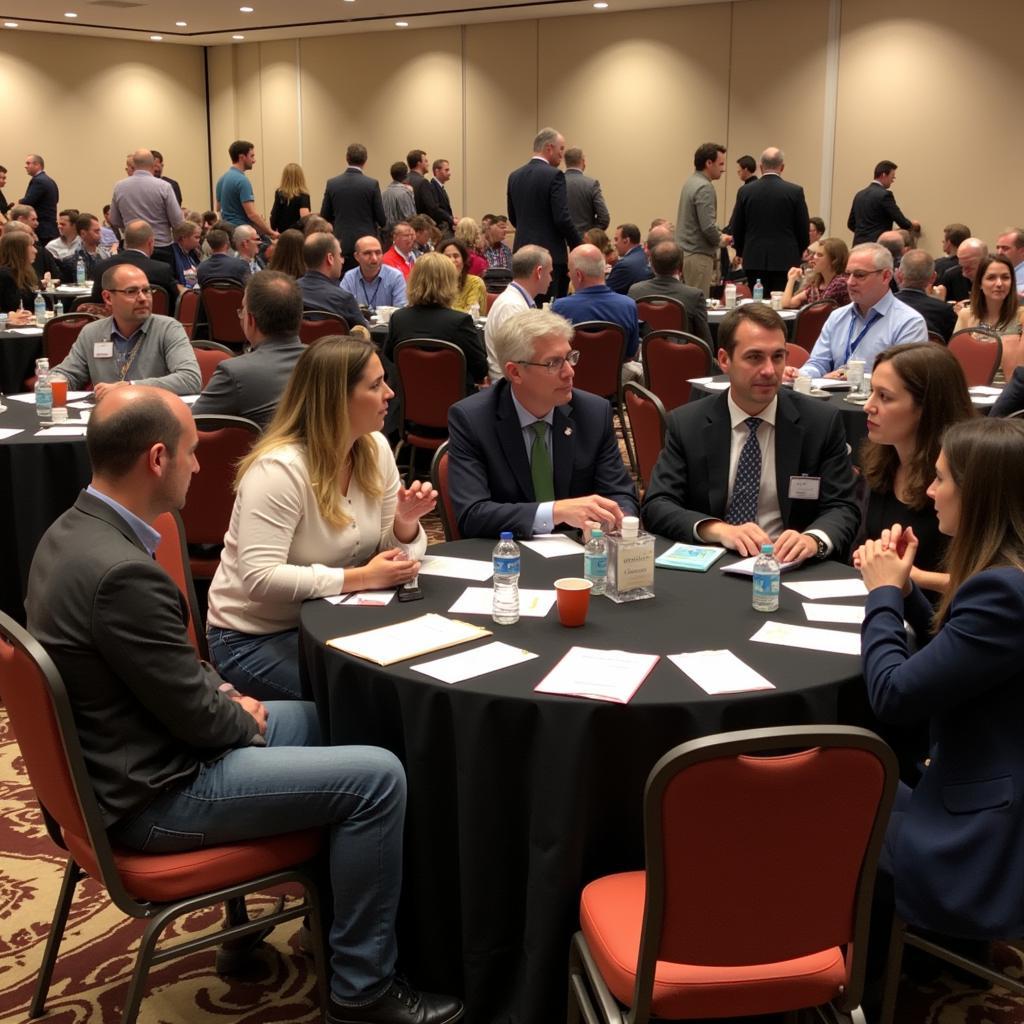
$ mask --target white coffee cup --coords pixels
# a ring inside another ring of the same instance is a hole
[[[846,378],[847,382],[854,385],[854,389],[859,392],[862,390],[864,381],[866,364],[864,360],[852,359],[848,361],[846,368]]]
[[[794,392],[804,394],[809,394],[812,388],[812,382],[810,377],[805,375],[798,375],[793,382],[793,388]]]
[[[773,291],[770,295],[770,305],[773,310],[782,310],[782,302],[784,293],[779,291]]]

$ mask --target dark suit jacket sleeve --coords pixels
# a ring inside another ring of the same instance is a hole
[[[511,175],[507,184],[506,196],[507,216],[513,228],[516,228],[516,215],[512,197],[511,182]]]
[[[325,191],[320,210],[320,216],[329,221],[333,226],[335,218],[331,193],[329,186]]]
[[[733,213],[728,226],[733,237],[733,248],[742,259],[746,230],[746,215],[745,206],[743,201],[746,194],[742,187],[737,195],[736,201],[734,205]]]
[[[436,224],[442,229],[446,226],[451,227],[451,218],[441,207],[437,191],[428,179],[424,178],[417,185],[416,197],[417,201],[417,209],[433,219]]]
[[[686,434],[698,429],[694,416],[681,418],[670,413],[667,426],[665,445],[658,459],[642,504],[642,514],[645,527],[651,532],[676,541],[692,542],[694,538],[694,526],[701,521],[712,517],[707,510],[692,510],[688,508],[690,471],[685,441]]]
[[[564,173],[559,171],[553,176],[550,192],[550,204],[552,221],[570,249],[581,244],[582,239],[573,222],[569,213],[568,201]]]
[[[31,206],[38,211],[39,201],[46,199],[46,189],[42,182],[38,181],[38,175],[31,178],[28,184],[25,197],[20,200],[20,204]]]
[[[379,186],[375,184],[373,191],[373,212],[374,220],[378,230],[383,230],[387,224],[387,217],[384,210],[382,198]]]
[[[883,196],[881,206],[887,217],[891,217],[891,220],[898,224],[900,228],[908,230],[912,228],[912,223],[908,218],[904,216],[897,204],[891,191],[885,189],[885,195]]]
[[[532,537],[534,521],[538,505],[537,501],[509,502],[496,502],[491,499],[491,489],[488,478],[487,461],[480,439],[481,431],[460,402],[449,409],[449,487],[460,531],[464,537],[498,537],[501,531],[510,530],[518,537]]]
[[[98,650],[115,675],[131,689],[135,697],[172,735],[190,747],[222,750],[227,746],[246,746],[257,732],[256,722],[241,706],[218,690],[221,680],[209,664],[199,662],[184,630],[176,585],[157,564],[135,560],[118,562],[105,574],[96,591],[93,610],[94,638]]]
[[[688,332],[699,337],[708,343],[714,353],[716,348],[712,340],[709,325],[706,301],[702,293],[695,298],[692,304],[687,307]]]
[[[456,342],[466,355],[467,371],[470,378],[475,382],[481,381],[487,376],[488,370],[486,351],[484,347],[471,317],[467,313],[460,321],[457,328]]]
[[[856,231],[856,219],[855,215],[856,201],[856,196],[851,206],[850,212],[848,216],[847,225],[849,231],[854,232]]]
[[[1024,366],[1019,366],[1013,372],[1011,379],[1006,385],[1002,393],[994,404],[990,411],[990,417],[1003,417],[1008,416],[1012,413],[1024,408]]]
[[[809,215],[804,190],[800,187],[798,199],[795,205],[795,215],[794,229],[799,251],[801,255],[809,246]]]
[[[207,414],[230,415],[242,416],[238,392],[235,379],[222,365],[218,365],[209,381],[192,407],[193,415]]]

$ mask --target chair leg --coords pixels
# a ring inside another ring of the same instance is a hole
[[[181,911],[179,905],[172,905],[149,920],[141,938],[134,969],[127,993],[122,1018],[122,1024],[135,1024],[157,939],[168,921],[179,915]]]
[[[325,1019],[330,1002],[329,975],[329,961],[324,950],[324,934],[321,916],[319,890],[314,879],[308,877],[304,883],[309,910],[309,926],[312,942],[312,951],[321,1019]]]
[[[45,1013],[45,1002],[77,883],[85,874],[69,855],[66,865],[63,879],[49,934],[47,940],[36,986],[29,1012],[30,1018],[38,1018]]]
[[[894,914],[890,938],[880,1018],[880,1024],[892,1024],[900,980],[906,923]]]

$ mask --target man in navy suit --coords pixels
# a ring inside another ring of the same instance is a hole
[[[740,188],[731,222],[735,250],[742,260],[751,289],[760,279],[766,296],[772,291],[785,291],[788,268],[799,265],[809,242],[809,215],[803,190],[800,186],[783,180],[784,154],[780,149],[772,147],[765,150],[760,159],[761,177]]]
[[[59,202],[59,188],[44,170],[45,163],[43,157],[37,154],[30,154],[26,159],[25,168],[30,180],[25,196],[20,200],[20,204],[30,206],[35,210],[39,221],[36,233],[42,247],[59,236],[57,221],[57,209]]]
[[[623,515],[638,515],[635,489],[628,475],[613,432],[610,404],[604,399],[572,388],[576,354],[571,350],[572,324],[556,314],[542,310],[527,310],[507,319],[495,334],[495,356],[504,367],[504,380],[453,405],[449,412],[449,484],[460,532],[467,537],[496,537],[505,529],[522,538],[549,532],[556,527],[619,526]]]
[[[531,161],[510,174],[507,186],[507,204],[509,220],[515,228],[515,250],[527,244],[539,245],[552,255],[552,298],[566,295],[568,288],[568,250],[579,245],[582,239],[570,217],[564,173],[559,169],[565,150],[565,139],[554,128],[544,128],[535,137]]]
[[[874,170],[874,180],[866,187],[858,192],[853,199],[847,225],[854,234],[853,245],[876,240],[882,233],[891,229],[894,222],[901,228],[920,233],[920,223],[907,218],[899,208],[890,190],[896,175],[897,165],[888,159],[878,162]]]
[[[637,283],[648,280],[653,276],[646,253],[640,242],[640,230],[638,225],[628,223],[617,226],[613,241],[619,257],[607,276],[606,283],[611,290],[623,295],[627,294],[631,286]]]
[[[333,224],[334,235],[338,238],[346,266],[355,266],[355,245],[359,238],[369,235],[379,236],[387,221],[377,180],[362,173],[368,157],[367,148],[357,142],[348,146],[346,153],[347,168],[344,172],[327,181],[320,215]]]

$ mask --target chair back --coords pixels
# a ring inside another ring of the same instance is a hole
[[[125,889],[117,871],[96,798],[88,776],[68,695],[58,670],[45,650],[30,634],[7,615],[0,612],[0,694],[19,745],[32,786],[44,816],[48,832],[56,844],[71,851],[77,863],[105,885],[116,905],[130,914],[135,904]]]
[[[448,413],[450,406],[466,396],[466,361],[464,352],[454,343],[437,339],[410,339],[395,345],[393,359],[399,378],[402,403],[401,430],[403,440],[414,446],[436,450],[446,438],[417,433],[416,427],[427,427],[437,431],[447,431]]]
[[[817,341],[826,320],[837,307],[835,303],[830,300],[822,300],[809,304],[800,309],[797,315],[792,334],[792,340],[805,349],[811,350]]]
[[[575,325],[575,333],[571,345],[580,351],[580,360],[575,368],[574,387],[613,400],[618,407],[621,390],[621,370],[625,355],[626,342],[625,331],[620,325],[602,321],[586,321]]]
[[[168,316],[170,309],[170,303],[168,294],[162,287],[154,286],[151,295],[152,305],[151,312],[156,315]]]
[[[928,330],[928,340],[940,344],[944,346],[947,345],[947,340],[944,335],[934,330]]]
[[[347,335],[349,331],[349,326],[346,320],[339,315],[328,311],[308,309],[303,311],[303,318],[300,324],[299,337],[303,344],[309,345],[323,337],[334,335]]]
[[[234,503],[233,481],[237,464],[248,452],[261,432],[259,426],[251,420],[238,416],[199,415],[194,418],[200,438],[196,455],[201,469],[192,479],[185,506],[181,512],[187,543],[191,545],[221,545],[228,528]]]
[[[810,352],[801,346],[791,342],[786,343],[786,365],[791,366],[797,369],[804,365],[810,357]]]
[[[642,343],[645,383],[646,388],[659,398],[666,413],[690,401],[692,387],[689,379],[709,375],[715,372],[715,363],[710,346],[702,339],[682,331],[668,330],[660,330],[649,333]]]
[[[180,293],[176,301],[174,316],[182,325],[188,338],[193,339],[200,300],[200,293],[195,289],[188,289]]]
[[[207,282],[201,289],[201,299],[208,323],[211,339],[220,343],[242,345],[246,340],[238,314],[241,308],[245,289],[235,281],[221,280],[215,279]]]
[[[666,411],[658,396],[635,382],[629,382],[623,387],[624,401],[628,417],[629,435],[633,447],[634,464],[637,468],[641,490],[649,485],[653,470],[664,444],[666,428]]]
[[[179,513],[175,511],[161,513],[153,524],[161,538],[157,548],[155,558],[177,585],[188,606],[189,616],[188,630],[189,638],[201,660],[208,660],[208,653],[204,629],[189,561],[184,524]]]
[[[645,788],[646,895],[635,998],[649,1002],[656,961],[726,966],[775,963],[837,947],[845,947],[847,980],[844,1003],[858,1005],[862,990],[870,904],[878,857],[898,779],[896,756],[878,736],[859,728],[836,726],[793,726],[728,733],[690,741],[667,752],[652,769]]]
[[[192,341],[193,351],[199,365],[202,387],[206,387],[218,365],[226,359],[233,357],[235,353],[230,349],[218,343],[204,340]]]
[[[439,498],[438,510],[444,531],[445,541],[453,541],[462,539],[454,506],[451,500],[450,489],[448,480],[449,442],[445,441],[436,451],[432,460],[430,474],[433,488],[438,492]]]
[[[96,316],[86,313],[73,312],[48,320],[43,328],[42,341],[42,352],[48,359],[51,368],[55,367],[66,358],[78,336],[85,325],[98,319]]]
[[[636,301],[639,319],[645,322],[652,331],[672,330],[684,332],[688,330],[688,320],[685,306],[678,300],[669,296],[651,296]]]
[[[748,299],[752,298],[752,292],[748,282],[737,280],[730,283],[735,284],[736,289],[737,299]]]
[[[949,340],[948,347],[961,365],[968,386],[986,386],[991,384],[1002,359],[1002,339],[997,331],[982,327],[972,327],[955,331]]]

